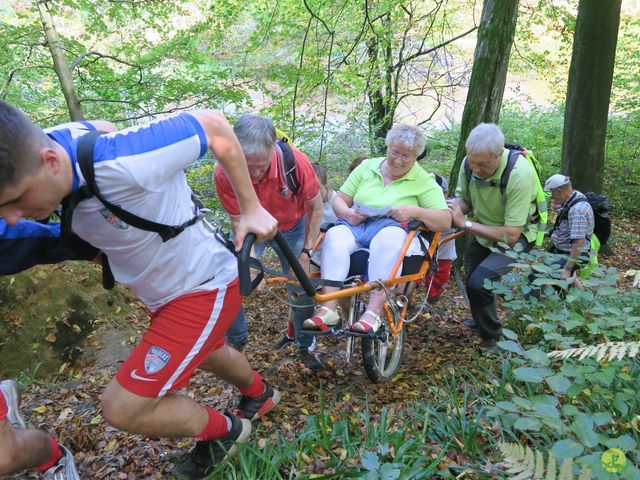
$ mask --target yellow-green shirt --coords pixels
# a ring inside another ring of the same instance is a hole
[[[509,150],[505,148],[498,168],[494,174],[480,183],[472,179],[468,188],[464,167],[464,161],[460,168],[456,190],[456,196],[463,198],[470,207],[473,215],[481,224],[492,226],[524,226],[523,235],[531,242],[535,241],[537,230],[537,224],[530,224],[529,220],[536,213],[536,175],[534,170],[525,158],[517,160],[510,175],[506,190],[506,203],[503,204],[502,193],[499,185],[501,176],[507,164]],[[488,247],[493,246],[494,242],[476,235],[477,241],[482,245]],[[496,186],[483,185],[482,182],[493,182]]]
[[[380,169],[385,157],[366,159],[351,173],[340,189],[341,192],[351,197],[354,201],[371,207],[378,208],[389,206],[395,207],[409,205],[438,210],[446,210],[447,206],[442,189],[435,180],[434,174],[427,172],[415,162],[412,168],[404,176],[385,185]]]

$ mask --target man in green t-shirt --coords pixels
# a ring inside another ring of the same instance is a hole
[[[505,137],[496,124],[481,123],[472,130],[466,142],[467,155],[465,162],[469,162],[471,177],[468,182],[463,162],[459,173],[455,199],[448,200],[454,225],[475,236],[465,253],[466,288],[473,318],[464,324],[479,329],[481,349],[495,349],[502,332],[502,324],[497,315],[495,294],[484,287],[485,278],[494,282],[511,270],[514,260],[499,252],[492,251],[492,247],[503,249],[498,243],[503,242],[511,246],[519,243],[527,250],[531,249],[537,233],[537,225],[529,220],[536,214],[536,202],[535,171],[523,157],[517,160],[511,173],[503,196],[500,186],[500,180],[507,164],[509,150],[504,148]],[[469,220],[464,214],[475,217],[475,221]]]

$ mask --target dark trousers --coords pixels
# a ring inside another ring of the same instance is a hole
[[[502,332],[502,322],[498,319],[495,294],[484,287],[485,278],[495,282],[511,270],[514,260],[500,253],[494,252],[489,248],[482,246],[474,238],[467,248],[464,261],[466,276],[466,289],[469,299],[472,316],[479,327],[480,337],[486,340],[498,339]],[[518,241],[523,246],[525,251],[529,251],[534,246],[525,239],[522,235]]]

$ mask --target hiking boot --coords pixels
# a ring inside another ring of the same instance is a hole
[[[60,458],[56,464],[44,472],[43,476],[44,480],[81,480],[76,469],[73,457],[70,451],[63,446],[59,445],[60,449],[64,454],[64,456]]]
[[[317,354],[307,349],[299,349],[299,356],[305,367],[313,371],[320,370],[323,366]]]
[[[223,437],[204,441],[198,441],[184,462],[176,468],[174,473],[180,478],[192,480],[206,478],[212,471],[216,463],[221,462],[229,454],[234,454],[236,451],[236,444],[246,442],[250,435],[252,427],[250,421],[246,419],[241,419],[229,413],[224,414],[231,419],[232,424],[231,429],[228,434]]]
[[[480,351],[487,354],[496,354],[500,352],[500,349],[497,344],[499,339],[480,339],[479,347]]]
[[[273,345],[273,349],[275,350],[279,350],[281,349],[288,344],[294,342],[294,338],[291,337],[287,335],[284,335],[282,339]]]
[[[281,398],[281,393],[273,388],[267,381],[263,380],[265,387],[264,393],[260,397],[254,398],[246,396],[242,397],[235,413],[239,418],[244,418],[253,421],[271,411],[279,402]]]
[[[468,328],[476,331],[480,329],[476,321],[472,318],[465,318],[462,322],[463,325]]]
[[[7,380],[0,382],[0,389],[4,395],[7,408],[7,419],[14,429],[25,429],[26,425],[25,421],[19,409],[20,399],[20,394],[17,383],[12,380]]]

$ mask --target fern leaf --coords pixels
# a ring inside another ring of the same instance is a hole
[[[533,480],[543,480],[544,475],[545,471],[545,465],[544,458],[542,453],[538,451],[536,451],[536,466],[533,478]]]
[[[573,480],[573,473],[572,469],[573,465],[573,459],[569,458],[564,460],[561,465],[560,469],[559,480]]]
[[[609,352],[614,350],[615,346],[616,345],[612,345],[602,344],[597,347],[596,358],[597,361],[600,362],[609,354]]]
[[[556,460],[550,450],[548,453],[548,457],[547,474],[545,478],[545,480],[555,480],[556,478]]]
[[[612,361],[619,360],[626,358],[636,358],[640,350],[640,342],[607,342],[607,343],[563,350],[557,350],[548,353],[549,358],[567,359],[568,358],[577,358],[581,360],[585,358],[595,357],[598,362],[608,359]]]
[[[591,346],[587,346],[580,354],[579,359],[581,360],[590,356],[597,352],[597,347]],[[574,352],[573,356],[577,356],[581,349],[575,349],[578,351]]]
[[[543,480],[543,476],[546,480],[556,480],[556,461],[551,452],[548,452],[548,464],[545,478],[545,466],[544,455],[538,451],[534,452],[531,448],[514,443],[501,442],[498,444],[502,454],[506,468],[505,472],[510,478],[510,480]],[[570,462],[569,471],[571,471],[572,459]]]
[[[592,472],[588,466],[584,465],[581,470],[578,480],[591,480],[592,476]]]

